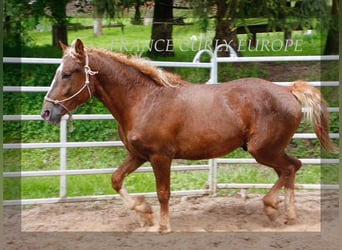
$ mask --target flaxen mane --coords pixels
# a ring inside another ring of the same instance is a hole
[[[104,54],[123,64],[127,65],[136,69],[145,75],[149,77],[157,84],[161,86],[168,87],[177,87],[186,85],[186,82],[182,80],[178,75],[172,74],[154,66],[149,60],[138,57],[132,56],[128,56],[124,54],[110,52],[106,50],[100,49],[91,48],[86,50],[90,52],[92,51]]]

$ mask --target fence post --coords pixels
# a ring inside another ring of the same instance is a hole
[[[60,125],[60,141],[61,145],[60,150],[60,171],[63,172],[66,170],[67,166],[67,157],[66,159],[67,153],[66,143],[67,141],[67,120],[63,118],[62,119]],[[65,198],[67,194],[67,184],[66,175],[64,174],[60,174],[60,198]]]
[[[209,159],[208,162],[209,170],[208,177],[209,191],[210,195],[216,195],[217,189],[217,164],[215,159]]]
[[[203,53],[207,53],[210,57],[210,61],[212,66],[210,68],[210,78],[207,82],[208,84],[217,83],[217,64],[216,57],[214,60],[214,56],[213,52],[207,49],[203,49],[203,50],[198,51],[193,60],[193,63],[198,63],[200,62],[200,58]]]
[[[218,82],[218,69],[217,58],[215,54],[213,54],[210,61],[211,63],[210,78],[210,82],[207,83],[213,84],[217,84]]]
[[[218,56],[218,52],[221,48],[225,47],[228,48],[230,55],[229,53],[229,57],[238,57],[238,56],[235,50],[228,44],[219,44],[221,45],[217,46],[212,54],[211,63],[212,64],[211,69],[211,76],[212,82],[210,83],[218,83],[218,59],[217,61]]]

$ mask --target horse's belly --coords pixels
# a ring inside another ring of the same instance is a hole
[[[197,160],[202,159],[208,159],[217,157],[228,154],[237,148],[243,146],[245,142],[244,137],[241,132],[234,135],[235,136],[219,135],[217,134],[195,135],[190,138],[184,139],[182,141],[178,141],[177,149],[174,158],[181,159]]]

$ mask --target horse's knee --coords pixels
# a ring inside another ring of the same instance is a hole
[[[157,192],[157,196],[160,203],[167,203],[170,197],[170,191],[168,190],[158,190]]]

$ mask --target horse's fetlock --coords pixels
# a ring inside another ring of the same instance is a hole
[[[271,198],[266,195],[263,199],[264,206],[267,207],[271,207],[275,209],[278,209],[278,202],[279,204],[278,200],[271,199]]]
[[[134,210],[144,213],[152,214],[153,213],[151,205],[144,200],[146,199],[142,196],[138,196],[134,198],[134,202],[133,207],[132,209],[136,209]]]

